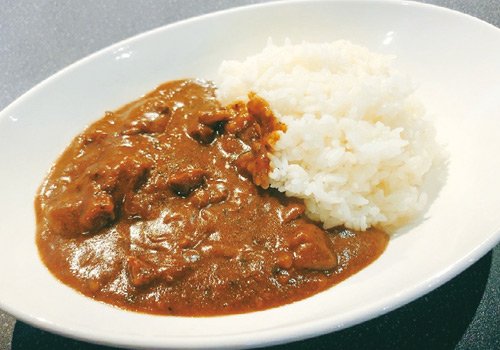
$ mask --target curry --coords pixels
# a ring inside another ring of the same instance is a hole
[[[266,101],[252,94],[248,103],[238,102],[224,108],[216,100],[214,87],[208,82],[197,80],[182,80],[165,83],[152,92],[114,112],[109,112],[76,137],[54,165],[40,189],[35,202],[37,217],[37,244],[43,262],[58,279],[87,296],[128,310],[165,315],[206,316],[250,312],[287,304],[310,296],[328,288],[367,266],[382,253],[388,242],[387,234],[375,229],[359,233],[341,227],[327,231],[304,215],[305,208],[302,202],[269,188],[269,161],[267,155],[277,137],[277,131],[287,128],[275,119]]]

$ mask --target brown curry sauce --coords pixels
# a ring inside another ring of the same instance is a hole
[[[213,86],[203,81],[183,80],[163,84],[154,91],[114,112],[109,112],[74,139],[52,168],[35,201],[37,217],[37,244],[43,262],[58,279],[87,296],[127,309],[148,313],[193,316],[205,316],[249,312],[270,308],[302,299],[326,289],[362,269],[376,259],[387,246],[388,236],[375,228],[361,233],[340,228],[326,231],[303,215],[305,208],[301,202],[268,188],[269,160],[266,156],[283,125],[277,122],[265,101],[252,94],[247,104],[239,103],[223,108],[216,100]]]

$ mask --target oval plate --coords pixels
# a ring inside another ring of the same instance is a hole
[[[207,15],[160,28],[121,42],[79,61],[38,85],[0,113],[0,213],[0,272],[3,284],[0,290],[0,307],[20,319],[50,331],[93,342],[138,348],[215,348],[260,346],[286,342],[334,331],[372,318],[404,304],[439,286],[466,268],[495,246],[500,238],[500,182],[497,175],[500,159],[496,153],[500,146],[500,30],[472,17],[438,7],[407,2],[381,1],[305,1],[251,6]],[[33,200],[38,186],[52,163],[75,135],[107,110],[112,110],[138,97],[164,81],[189,77],[213,78],[221,59],[241,58],[261,50],[269,36],[279,43],[287,36],[294,41],[330,41],[344,38],[378,52],[398,55],[398,65],[412,76],[419,86],[418,93],[429,111],[435,115],[439,141],[446,145],[449,156],[448,171],[444,186],[423,219],[392,239],[387,250],[380,259],[356,275],[331,289],[303,301],[270,310],[240,315],[204,318],[170,317],[139,314],[118,309],[85,297],[57,281],[40,262],[34,241],[35,227]]]

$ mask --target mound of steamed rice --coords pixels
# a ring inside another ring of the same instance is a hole
[[[432,125],[424,119],[424,109],[413,95],[414,87],[407,76],[400,74],[394,69],[391,57],[378,54],[345,41],[318,44],[312,43],[292,44],[288,41],[282,46],[273,45],[271,41],[263,51],[242,61],[224,61],[219,68],[218,96],[222,103],[230,103],[236,100],[246,100],[249,92],[254,92],[267,100],[278,119],[287,125],[287,131],[282,133],[271,155],[271,186],[289,195],[304,199],[308,217],[322,222],[325,228],[343,225],[351,229],[364,230],[372,226],[391,232],[416,217],[426,205],[427,196],[422,189],[425,177],[432,165],[438,151]]]

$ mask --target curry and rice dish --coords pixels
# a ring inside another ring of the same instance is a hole
[[[387,232],[414,217],[425,201],[425,194],[420,189],[422,178],[432,164],[434,143],[428,142],[429,130],[417,122],[407,138],[400,126],[388,127],[390,123],[419,117],[413,108],[408,116],[398,116],[387,107],[392,101],[386,101],[385,112],[392,120],[381,127],[384,118],[372,109],[374,134],[368,137],[368,122],[347,116],[337,116],[357,123],[365,135],[353,135],[351,124],[331,119],[338,117],[331,111],[315,119],[311,106],[296,105],[292,108],[283,107],[283,94],[275,84],[242,87],[248,80],[238,78],[238,72],[246,72],[250,58],[244,62],[229,62],[221,66],[221,76],[232,69],[217,85],[203,80],[182,80],[167,82],[143,97],[105,116],[76,137],[54,165],[40,189],[35,202],[37,217],[37,244],[43,262],[58,279],[89,297],[130,310],[167,315],[203,316],[250,312],[282,305],[305,298],[328,288],[365,267],[382,254],[389,240]],[[295,46],[288,44],[270,56],[275,60],[280,54],[296,58],[300,53],[284,52]],[[361,53],[343,43],[333,43],[355,58]],[[363,138],[370,139],[378,153],[358,145]],[[380,142],[388,136],[399,137],[399,142],[390,139],[386,149]],[[385,200],[406,198],[406,202],[387,205]],[[341,180],[355,168],[363,174]],[[328,123],[338,123],[337,130],[324,130]],[[409,141],[425,153],[416,155]],[[263,61],[267,49],[254,59]],[[302,119],[293,115],[290,110],[304,114]],[[315,79],[316,87],[324,82]],[[341,146],[345,154],[338,153]]]
[[[387,237],[383,232],[327,232],[303,216],[305,208],[301,202],[258,187],[254,183],[267,187],[268,162],[265,155],[266,139],[277,125],[264,101],[254,97],[246,104],[238,104],[221,110],[209,84],[193,81],[179,81],[162,85],[154,92],[95,123],[75,140],[55,165],[38,199],[40,229],[38,243],[44,262],[61,280],[89,296],[127,308],[149,312],[182,315],[208,315],[252,311],[287,303],[315,293],[348,276],[374,260],[386,247]]]

